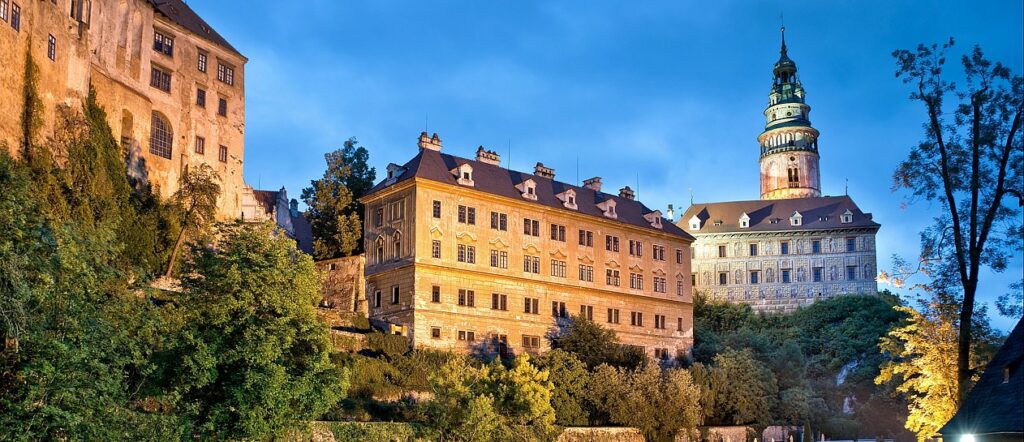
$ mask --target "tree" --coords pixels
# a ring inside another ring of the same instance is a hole
[[[632,368],[646,364],[648,360],[645,354],[639,348],[624,346],[620,344],[614,331],[598,324],[581,315],[573,317],[563,329],[548,336],[553,349],[561,349],[573,354],[588,366],[588,370],[603,364]]]
[[[314,252],[317,259],[326,259],[357,254],[362,250],[362,225],[363,205],[357,200],[372,188],[376,176],[374,168],[368,166],[368,151],[363,147],[357,147],[358,141],[353,137],[344,142],[344,148],[325,154],[327,169],[321,179],[311,181],[311,186],[302,190],[302,198],[309,208],[305,215],[310,222],[314,240]]]
[[[893,329],[881,341],[881,351],[889,354],[892,359],[883,365],[880,373],[875,380],[876,384],[891,383],[896,384],[896,391],[906,396],[909,402],[909,415],[905,424],[906,428],[916,433],[919,441],[931,438],[955,413],[958,407],[958,362],[948,356],[957,352],[958,340],[958,305],[953,297],[940,295],[916,309],[900,305],[895,308],[908,316],[907,324]],[[983,368],[987,359],[991,357],[995,346],[982,310],[976,311],[971,368],[973,374],[970,383],[976,381],[979,376],[977,370]]]
[[[750,425],[761,430],[772,423],[772,412],[776,405],[778,389],[773,373],[756,360],[750,350],[728,350],[714,357],[715,368],[723,371],[723,377],[728,380],[722,385],[716,401],[716,408],[719,419],[728,419],[728,423],[734,425]]]
[[[293,241],[269,224],[235,226],[223,229],[216,247],[197,247],[183,266],[181,305],[185,312],[187,326],[182,332],[180,342],[173,352],[177,357],[171,383],[173,396],[179,397],[178,406],[193,425],[193,432],[205,438],[226,439],[272,439],[304,421],[315,418],[339,401],[347,387],[347,373],[333,364],[329,358],[331,344],[326,326],[316,315],[315,307],[320,297],[319,278],[311,257],[297,250]]]
[[[560,349],[554,349],[538,357],[536,361],[538,368],[548,371],[550,380],[553,386],[552,397],[552,406],[555,412],[557,424],[564,426],[587,426],[590,421],[589,404],[586,403],[586,393],[589,376],[586,365],[573,354]]]
[[[217,208],[217,199],[220,193],[219,178],[216,172],[208,165],[204,163],[193,168],[186,168],[181,177],[180,186],[174,197],[175,202],[180,206],[182,217],[182,224],[167,266],[165,277],[171,277],[182,246],[187,236],[197,237],[207,230],[213,221]]]
[[[633,370],[601,365],[595,370],[590,390],[591,400],[613,423],[638,428],[649,441],[673,441],[680,430],[687,432],[691,437],[699,422],[700,409],[700,388],[695,385],[688,371],[676,369],[662,370],[653,363]]]
[[[998,272],[1004,270],[1013,251],[1021,251],[1020,205],[1023,205],[1024,173],[1019,166],[1024,160],[1024,136],[1020,130],[1024,108],[1024,80],[1000,63],[991,63],[977,46],[961,59],[965,75],[964,86],[959,86],[943,77],[946,53],[954,45],[951,39],[943,45],[920,45],[914,50],[895,50],[893,55],[897,62],[896,76],[914,87],[909,98],[923,104],[926,112],[925,138],[899,166],[894,174],[894,189],[907,189],[913,198],[939,202],[944,211],[922,235],[921,269],[932,278],[932,291],[962,290],[957,347],[957,399],[963,400],[971,377],[971,341],[976,294],[982,265]],[[1014,196],[1019,200],[1016,208],[1009,199]]]

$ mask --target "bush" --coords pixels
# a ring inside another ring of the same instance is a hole
[[[370,351],[387,356],[389,359],[393,359],[404,354],[409,351],[409,341],[406,337],[399,335],[391,335],[378,332],[367,334],[367,346]]]
[[[359,311],[353,318],[352,323],[353,328],[360,331],[370,331],[371,327],[370,323],[366,315]]]
[[[387,423],[381,422],[367,423],[345,422],[328,422],[320,424],[326,426],[337,441],[386,442],[411,442],[423,439],[430,440],[435,439],[428,429],[421,425],[410,423]]]

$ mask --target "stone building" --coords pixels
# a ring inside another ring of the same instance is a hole
[[[479,148],[474,160],[441,153],[441,139],[421,134],[418,154],[403,165],[389,164],[386,178],[361,199],[365,206],[366,289],[370,319],[410,338],[415,348],[432,347],[458,351],[494,353],[542,351],[547,345],[545,336],[572,315],[581,314],[615,331],[622,343],[642,347],[649,356],[668,358],[688,353],[693,339],[690,273],[690,235],[638,201],[628,186],[615,195],[602,192],[600,178],[589,179],[580,187],[554,180],[555,171],[538,163],[533,174],[503,169],[499,154]]]
[[[748,304],[758,311],[788,312],[821,299],[846,294],[877,294],[875,235],[880,226],[869,213],[862,212],[849,196],[821,196],[818,144],[819,132],[811,126],[803,87],[798,78],[796,65],[789,57],[783,36],[781,55],[773,70],[774,82],[769,97],[765,130],[760,136],[760,200],[692,204],[679,221],[679,226],[695,237],[691,281],[697,290],[713,298]]]
[[[29,54],[38,68],[37,88],[43,104],[43,126],[37,144],[53,132],[60,105],[79,110],[91,86],[107,114],[109,126],[125,148],[131,176],[154,185],[164,198],[177,190],[180,176],[189,165],[210,164],[223,181],[218,213],[222,219],[239,218],[244,187],[242,172],[245,122],[244,69],[247,59],[181,0],[0,0],[0,102],[0,144],[16,157],[22,152],[23,133],[21,127],[26,66]]]

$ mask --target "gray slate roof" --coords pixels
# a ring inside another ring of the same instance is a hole
[[[862,212],[849,196],[825,196],[827,197],[722,202],[714,203],[696,203],[690,206],[678,222],[679,226],[694,234],[746,232],[799,231],[858,228],[867,228],[878,229],[880,225],[872,220],[871,214]],[[689,221],[695,214],[702,221],[701,229],[695,232],[689,229]],[[802,226],[792,226],[789,219],[796,211],[802,215]],[[852,223],[842,223],[840,217],[847,209],[853,213]],[[750,219],[749,228],[739,228],[739,220],[744,212]],[[771,219],[777,219],[778,223],[772,224]],[[716,225],[716,221],[721,221],[721,225]]]
[[[218,33],[196,13],[182,0],[150,0],[155,10],[165,16],[173,22],[181,26],[195,34],[213,43],[241,56],[241,53],[237,50],[223,37]]]
[[[419,153],[403,166],[406,171],[393,183],[388,185],[386,180],[380,182],[367,193],[368,196],[387,187],[416,177],[461,187],[456,181],[456,177],[450,171],[464,164],[470,164],[473,169],[473,178],[476,190],[562,210],[576,212],[597,217],[612,222],[618,222],[665,233],[691,240],[695,239],[670,221],[664,218],[660,230],[653,227],[643,216],[653,211],[641,202],[573,185],[528,173],[511,170],[495,165],[451,155],[428,149],[420,149]],[[516,186],[529,178],[536,182],[537,201],[530,201],[523,198]],[[566,209],[556,195],[569,189],[575,189],[578,210]],[[617,219],[608,219],[596,205],[609,199],[616,200]]]
[[[948,440],[960,440],[952,436],[967,433],[978,435],[997,433],[1016,433],[1018,440],[1024,433],[1024,365],[1024,321],[1019,321],[1001,348],[987,366],[979,381],[969,393],[963,404],[954,416],[939,432]],[[1010,368],[1009,381],[1004,383],[1004,368]]]

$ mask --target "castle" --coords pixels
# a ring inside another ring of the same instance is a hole
[[[206,163],[216,171],[222,181],[217,213],[221,219],[243,218],[243,209],[257,205],[259,199],[243,181],[245,114],[244,69],[247,59],[181,0],[54,0],[48,1],[0,0],[0,102],[6,104],[0,112],[0,144],[16,157],[22,153],[24,137],[22,118],[27,62],[30,56],[38,70],[36,87],[42,102],[43,124],[35,143],[45,143],[47,135],[53,133],[62,105],[77,111],[92,86],[99,104],[106,110],[109,126],[124,148],[131,177],[154,186],[165,199],[177,190],[181,174],[190,166]]]
[[[627,186],[614,195],[603,192],[601,178],[594,177],[577,186],[555,180],[555,171],[538,162],[532,174],[502,168],[499,154],[479,147],[473,160],[443,153],[441,139],[421,134],[416,155],[403,165],[388,165],[386,178],[361,199],[365,206],[366,293],[369,316],[378,326],[409,337],[414,347],[503,354],[542,351],[549,346],[545,336],[577,313],[615,331],[621,343],[641,348],[651,357],[666,359],[688,354],[693,341],[693,317],[690,275],[690,247],[693,237],[635,199],[635,192]]]
[[[797,75],[797,65],[788,55],[783,30],[780,58],[773,68],[774,80],[765,112],[766,126],[758,138],[760,145],[760,200],[692,204],[679,221],[679,226],[695,237],[691,282],[695,288],[712,298],[751,305],[757,311],[788,312],[822,299],[845,294],[877,294],[875,236],[880,226],[869,213],[862,212],[849,196],[821,196],[818,141],[819,132],[811,126],[804,88]]]

